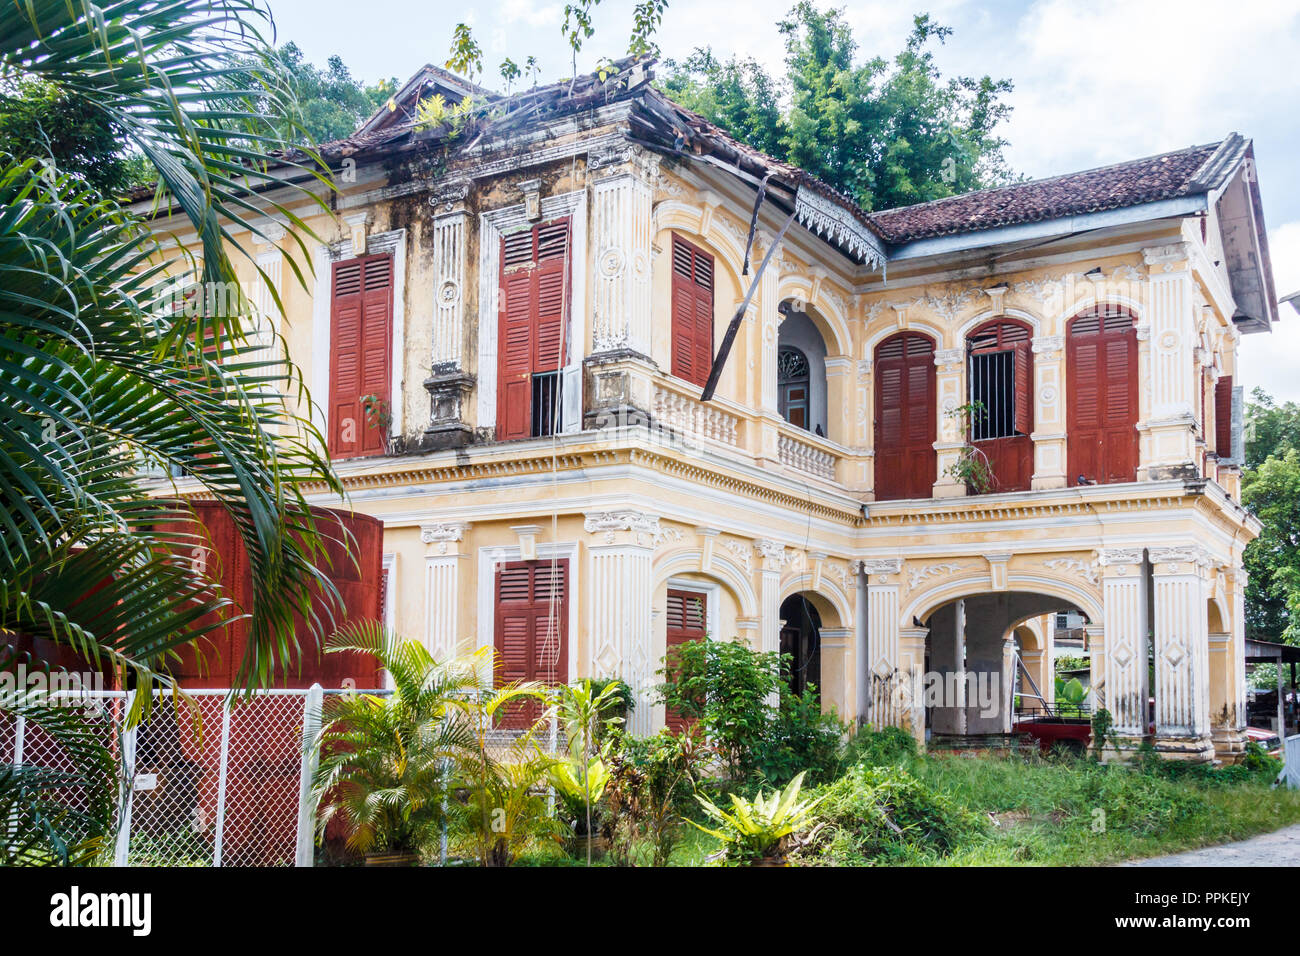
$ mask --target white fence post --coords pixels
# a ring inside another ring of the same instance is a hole
[[[122,763],[123,768],[119,796],[118,825],[114,857],[114,866],[123,867],[128,865],[131,823],[131,808],[136,762],[136,743],[137,727],[130,727],[121,731]],[[124,699],[124,709],[120,718],[123,726],[129,718],[138,690],[131,690]]]
[[[217,801],[214,840],[213,867],[222,867],[223,836],[226,811],[231,714],[230,696],[228,695],[223,699]]]
[[[319,762],[319,750],[315,745],[315,739],[320,729],[323,689],[319,683],[314,683],[309,690],[304,702],[303,751],[301,763],[297,831],[296,867],[313,867],[316,806],[312,791],[312,784]]]

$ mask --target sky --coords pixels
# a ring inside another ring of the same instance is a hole
[[[910,6],[893,0],[843,0],[863,57],[895,54],[910,29],[913,13],[926,12],[955,32],[935,57],[944,74],[991,75],[1013,81],[1012,115],[1000,132],[1011,142],[1007,155],[1012,168],[1035,179],[1218,140],[1233,130],[1253,139],[1278,295],[1300,290],[1300,73],[1300,5],[1293,0],[1104,0],[915,0]],[[337,52],[356,76],[369,82],[394,76],[403,81],[424,63],[444,63],[455,23],[468,22],[482,47],[490,87],[500,60],[538,57],[543,81],[568,75],[571,67],[560,29],[565,3],[551,0],[484,0],[414,4],[406,0],[268,0],[276,20],[278,42],[294,41],[317,64]],[[711,46],[716,54],[751,56],[778,72],[784,51],[777,26],[795,0],[671,0],[656,39],[666,57],[683,58],[697,46]],[[1279,400],[1300,401],[1300,315],[1285,305],[1273,332],[1243,338],[1240,384],[1262,387]],[[578,70],[590,70],[601,56],[616,58],[625,53],[634,0],[603,0],[594,15],[595,34],[579,56]]]

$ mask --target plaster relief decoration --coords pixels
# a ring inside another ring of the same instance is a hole
[[[615,543],[617,532],[629,532],[634,535],[638,544],[644,546],[655,541],[660,532],[658,517],[631,510],[616,510],[585,515],[584,528],[587,533],[603,535],[605,543],[610,544]]]
[[[1133,266],[1125,265],[1112,269],[1108,275],[1071,272],[1025,280],[1012,284],[1010,288],[1011,293],[1030,299],[1044,306],[1046,311],[1063,311],[1067,305],[1083,298],[1090,298],[1097,301],[1114,296],[1138,301],[1141,297],[1141,290],[1133,287],[1147,281],[1147,276]]]
[[[929,564],[908,567],[908,582],[910,588],[915,589],[922,583],[932,577],[943,575],[952,576],[963,570],[968,570],[963,565],[952,562],[940,562],[942,563]]]
[[[940,295],[926,295],[911,301],[908,306],[924,306],[947,321],[952,321],[973,302],[982,295],[982,290],[963,289],[950,292]]]
[[[1095,560],[1088,562],[1075,558],[1053,558],[1042,561],[1043,566],[1054,571],[1078,575],[1091,584],[1095,586],[1099,585],[1101,572],[1099,563]]]
[[[752,547],[746,542],[728,538],[722,542],[724,547],[728,550],[743,567],[747,573],[752,572]]]
[[[653,546],[657,549],[667,542],[678,543],[683,540],[683,533],[679,528],[673,527],[661,527],[655,535],[653,541]]]

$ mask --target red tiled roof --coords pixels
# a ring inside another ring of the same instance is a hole
[[[887,242],[896,243],[1126,207],[1205,191],[1206,185],[1198,174],[1239,136],[1220,142],[1200,145],[1142,159],[1039,180],[973,192],[921,204],[871,213],[869,220]]]

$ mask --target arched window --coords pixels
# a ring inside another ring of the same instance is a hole
[[[935,387],[934,341],[919,333],[901,332],[889,337],[877,346],[875,354],[875,493],[877,500],[931,497],[937,474],[937,454],[934,448],[937,432]]]
[[[988,461],[994,480],[994,491],[1028,490],[1031,486],[1033,463],[1032,433],[1033,427],[1033,376],[1030,327],[1018,321],[999,318],[983,325],[968,335],[968,398],[971,407],[969,439]]]
[[[808,359],[802,350],[791,346],[781,346],[778,351],[777,365],[778,377],[778,401],[780,414],[790,424],[806,430],[810,429],[810,367]]]

